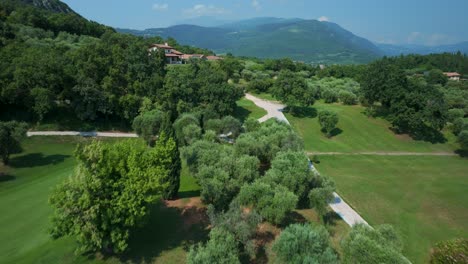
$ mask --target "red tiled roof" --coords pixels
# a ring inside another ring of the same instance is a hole
[[[178,51],[174,49],[173,50],[172,48],[171,53],[179,55],[183,55],[183,53]]]
[[[200,59],[206,57],[202,54],[183,54],[182,57],[182,59],[187,59],[196,58]]]
[[[459,73],[455,72],[445,72],[444,75],[446,75],[448,77],[460,77],[461,75]]]
[[[165,56],[168,57],[180,57],[181,55],[174,54],[170,53],[166,53]]]
[[[152,47],[155,47],[165,49],[174,49],[170,46],[165,44],[153,44]]]
[[[222,60],[223,58],[218,56],[214,56],[211,55],[206,57],[208,60]]]

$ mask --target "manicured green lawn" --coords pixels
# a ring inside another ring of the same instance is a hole
[[[74,255],[75,245],[73,239],[65,238],[53,241],[47,233],[50,226],[49,218],[52,212],[48,204],[48,198],[52,188],[71,175],[73,171],[75,162],[72,154],[78,142],[90,140],[74,137],[34,137],[26,140],[23,145],[26,152],[12,157],[10,167],[0,166],[0,172],[6,174],[0,177],[0,206],[1,210],[0,225],[0,263],[119,263],[123,262],[134,263],[148,262],[163,263],[182,263],[185,259],[186,251],[190,245],[205,238],[207,233],[203,226],[197,225],[181,228],[185,223],[182,210],[178,208],[168,207],[161,204],[155,205],[147,225],[135,231],[130,243],[130,251],[121,258],[110,258],[104,259],[94,256],[78,256]],[[183,168],[180,191],[183,198],[189,198],[198,195],[198,186],[188,174],[186,168]]]
[[[317,166],[318,170],[336,180],[339,193],[372,225],[387,223],[394,225],[402,236],[405,243],[404,254],[415,263],[427,263],[430,249],[434,244],[440,241],[458,237],[468,237],[468,159],[458,157],[382,156],[360,156],[338,155],[334,156],[320,156],[320,162]]]
[[[264,100],[273,101],[279,101],[270,94],[268,93],[250,93],[253,95],[256,97],[257,97]]]
[[[241,100],[237,101],[237,107],[233,116],[244,122],[247,118],[251,117],[257,119],[258,119],[266,115],[267,113],[264,109],[260,108],[257,106],[251,101],[246,99],[247,98],[242,98]]]
[[[31,138],[24,143],[25,152],[20,155],[13,156],[11,160],[11,168],[0,167],[0,170],[6,171],[7,175],[0,183],[0,206],[2,213],[0,220],[0,263],[13,263],[37,248],[42,247],[50,241],[47,231],[49,227],[49,217],[51,213],[47,200],[51,189],[72,173],[74,164],[72,154],[76,141],[71,138]]]
[[[457,147],[454,136],[450,133],[446,133],[447,143],[441,143],[433,144],[429,142],[420,141],[416,141],[405,135],[397,135],[389,129],[390,125],[389,122],[381,118],[372,118],[368,117],[363,113],[365,108],[361,106],[347,106],[339,104],[326,104],[322,102],[316,102],[313,107],[309,108],[303,116],[299,117],[286,114],[286,116],[294,128],[303,138],[305,142],[305,147],[307,151],[320,152],[351,152],[374,151],[395,151],[418,152],[453,152]],[[337,134],[330,139],[326,138],[321,131],[317,116],[318,112],[325,109],[337,112],[339,119]]]

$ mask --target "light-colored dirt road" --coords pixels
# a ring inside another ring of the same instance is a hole
[[[267,111],[267,115],[266,115],[259,119],[260,122],[263,122],[271,118],[275,118],[281,121],[283,121],[289,124],[289,122],[285,116],[282,111],[285,107],[285,106],[279,103],[275,102],[267,101],[256,97],[250,94],[246,94],[246,99],[247,99],[251,101],[255,103],[254,104],[261,108],[262,108]]]
[[[138,137],[138,135],[133,133],[125,133],[103,132],[89,132],[67,131],[30,131],[32,132],[27,132],[27,136],[29,137],[34,136],[73,136],[94,137],[104,137],[125,138],[134,138]]]
[[[426,152],[428,153],[420,152],[348,152],[309,152],[306,154],[311,155],[323,155],[327,156],[334,155],[366,155],[385,156],[459,156],[458,154],[451,152]]]
[[[363,224],[368,225],[368,223],[350,206],[336,193],[334,193],[334,199],[329,205],[348,225],[352,226],[356,224]],[[250,94],[246,94],[246,98],[251,101],[255,103],[258,107],[265,109],[268,113],[267,115],[259,119],[260,122],[263,122],[271,118],[276,118],[289,124],[288,120],[287,120],[282,111],[286,107],[279,103],[267,101],[256,97]],[[318,173],[311,161],[310,163],[310,169]]]

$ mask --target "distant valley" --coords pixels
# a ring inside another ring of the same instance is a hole
[[[383,56],[396,56],[402,54],[424,54],[448,52],[453,53],[457,52],[468,53],[468,42],[452,45],[436,46],[378,44],[358,36],[334,23],[314,20],[306,20],[298,18],[288,18],[262,17],[237,21],[224,21],[206,17],[181,21],[181,24],[175,25],[165,28],[152,28],[144,30],[118,29],[116,31],[142,36],[151,36],[172,37],[183,44],[210,49],[220,54],[229,53],[238,56],[243,56],[263,58],[279,58],[288,57],[294,60],[309,63],[343,64],[356,63],[366,63]]]
[[[237,56],[244,56],[264,58],[279,58],[288,57],[294,60],[310,63],[364,63],[374,60],[384,54],[371,42],[352,33],[333,23],[314,20],[270,18],[255,18],[212,27],[206,27],[195,25],[177,25],[165,28],[148,29],[143,31],[123,29],[116,29],[120,32],[143,36],[151,36],[172,37],[181,43],[211,49],[218,53],[231,53]]]

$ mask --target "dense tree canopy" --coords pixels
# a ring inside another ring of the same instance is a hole
[[[303,106],[306,107],[312,105],[315,101],[314,96],[312,90],[307,84],[304,78],[297,74],[291,71],[284,70],[280,72],[280,73],[271,90],[272,94],[278,99],[285,103],[290,109],[294,113],[297,107]]]
[[[155,201],[171,184],[171,173],[174,155],[177,150],[175,142],[171,139],[160,138],[154,148],[149,148],[141,141],[128,140],[115,143],[106,143],[95,141],[91,144],[78,147],[76,154],[78,161],[78,167],[74,176],[55,189],[49,200],[55,210],[52,220],[53,226],[51,233],[54,238],[70,235],[76,238],[78,242],[78,252],[93,252],[100,251],[108,253],[119,253],[126,250],[131,229],[141,224],[149,210],[149,205]]]
[[[338,123],[339,119],[337,113],[328,110],[324,110],[319,112],[318,120],[323,132],[328,136],[326,137],[330,137],[332,136],[332,132],[336,127]]]
[[[22,148],[21,147],[21,141],[26,137],[27,127],[26,123],[21,123],[13,121],[8,122],[0,122],[0,156],[4,165],[8,165],[9,161],[10,155],[21,152]]]
[[[447,264],[464,263],[468,263],[468,239],[455,239],[441,242],[437,243],[435,247],[431,251],[431,257],[430,264]]]
[[[199,245],[190,249],[190,251],[187,257],[187,264],[210,264],[215,263],[234,264],[241,263],[239,259],[239,252],[238,248],[237,243],[233,234],[222,228],[214,228],[210,233],[210,238],[206,245]]]
[[[315,226],[298,224],[294,224],[287,227],[276,240],[272,249],[280,260],[284,263],[300,264],[305,263],[311,263],[332,264],[339,263],[337,255],[331,247],[329,241],[329,235],[324,226]]]
[[[355,225],[350,233],[342,240],[343,258],[343,263],[364,263],[362,264],[370,263],[411,263],[401,254],[402,248],[402,244],[399,238],[391,226],[387,225],[383,225],[379,226],[374,229],[368,226],[362,225]]]

